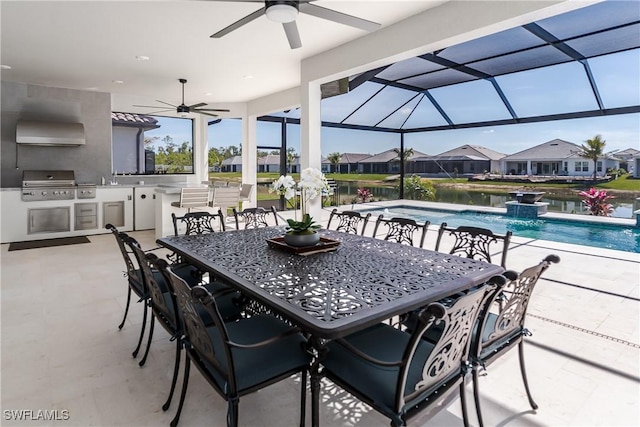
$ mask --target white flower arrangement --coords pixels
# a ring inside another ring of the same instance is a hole
[[[328,195],[332,194],[333,190],[328,184],[326,178],[322,172],[313,168],[308,168],[301,171],[299,182],[297,184],[291,176],[280,176],[277,180],[273,182],[270,192],[275,192],[289,200],[294,199],[297,195],[301,195],[301,203],[302,211],[305,212],[307,203],[319,196]]]

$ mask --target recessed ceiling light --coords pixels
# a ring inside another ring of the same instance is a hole
[[[121,80],[113,80],[112,83],[117,84],[122,84],[125,82]]]
[[[243,75],[242,78],[245,79],[252,79],[255,77],[252,75]]]
[[[146,61],[150,60],[150,57],[148,56],[143,55],[139,55],[135,57],[136,60],[141,61]]]
[[[207,92],[203,94],[206,96],[211,96],[214,94],[211,92]]]
[[[0,64],[0,68],[5,70],[9,70],[13,68],[11,66],[2,64],[1,66]]]

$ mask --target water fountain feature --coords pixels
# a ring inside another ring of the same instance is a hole
[[[544,192],[522,191],[515,191],[513,192],[509,192],[509,194],[513,200],[505,203],[507,210],[507,216],[534,219],[547,213],[547,209],[548,203],[539,201],[545,193]]]

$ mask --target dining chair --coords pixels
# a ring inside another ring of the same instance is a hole
[[[192,209],[209,207],[209,187],[203,187],[185,187],[181,188],[180,199],[176,202],[170,202],[172,207],[186,208],[187,212],[191,212]]]
[[[377,218],[373,233],[374,239],[377,235],[379,227],[382,226],[386,233],[383,240],[389,240],[414,246],[414,242],[413,238],[415,233],[420,231],[420,242],[419,247],[423,247],[426,235],[430,222],[426,220],[424,224],[418,224],[414,219],[396,217],[392,218],[384,218],[384,215],[381,215]]]
[[[135,239],[128,237],[126,243],[130,246],[140,265],[144,280],[150,296],[149,301],[152,316],[150,323],[146,349],[138,366],[144,366],[149,353],[154,332],[154,325],[156,320],[167,332],[170,336],[170,341],[176,341],[176,348],[174,370],[169,395],[162,407],[164,411],[169,408],[175,388],[179,371],[180,357],[182,346],[183,328],[182,321],[177,310],[174,291],[171,287],[171,282],[166,280],[165,273],[169,265],[166,261],[151,253],[145,253]],[[225,287],[221,287],[215,284],[210,284],[205,287],[218,295],[218,304],[222,317],[229,320],[234,320],[240,317],[242,310],[236,302],[240,299],[240,293]],[[207,323],[212,323],[210,318]]]
[[[479,372],[484,370],[492,363],[517,345],[519,350],[520,369],[526,393],[531,406],[535,411],[538,407],[531,394],[527,378],[524,359],[524,337],[532,335],[525,325],[527,308],[535,286],[543,273],[547,270],[551,263],[558,263],[561,259],[555,255],[549,255],[537,265],[524,270],[519,274],[512,272],[505,272],[505,276],[509,279],[505,286],[492,298],[488,300],[479,321],[478,331],[472,345],[471,354],[473,365],[473,386],[475,403],[479,424],[482,427],[483,423],[479,395]]]
[[[201,234],[211,233],[215,232],[215,223],[218,222],[221,231],[225,231],[224,216],[221,210],[219,208],[217,213],[212,213],[203,211],[186,213],[182,216],[176,216],[175,213],[171,213],[174,229],[174,235],[179,236],[182,230],[184,235]]]
[[[463,256],[492,263],[491,253],[494,246],[501,244],[501,260],[500,265],[506,269],[506,260],[512,233],[511,231],[507,231],[505,235],[495,234],[489,229],[470,226],[462,226],[455,228],[448,227],[446,223],[442,223],[438,231],[438,236],[436,241],[435,250],[442,252],[441,248],[443,236],[449,237],[454,239],[448,253]]]
[[[240,398],[296,374],[301,373],[301,386],[300,427],[304,426],[307,376],[311,357],[305,350],[306,340],[299,330],[270,315],[260,314],[232,322],[225,322],[221,315],[218,302],[207,289],[197,286],[192,289],[170,269],[167,270],[184,324],[184,347],[186,351],[186,358],[179,406],[170,426],[175,427],[179,422],[189,382],[191,362],[217,393],[228,402],[227,426],[234,427],[238,425],[239,405]],[[213,321],[211,326],[207,325],[198,307],[202,307]]]
[[[139,297],[138,302],[143,302],[143,316],[140,333],[137,345],[132,354],[133,358],[137,357],[142,344],[146,328],[150,295],[138,258],[135,253],[130,244],[132,238],[126,233],[118,231],[116,227],[111,224],[105,226],[114,234],[125,263],[126,269],[124,273],[125,277],[127,277],[128,285],[127,301],[123,318],[118,328],[122,329],[125,323],[130,304],[132,291]],[[197,269],[189,264],[179,263],[174,264],[174,271],[190,284],[194,285],[199,282],[199,273]]]
[[[335,230],[353,234],[359,234],[363,235],[371,214],[361,215],[360,212],[354,211],[345,211],[339,212],[337,208],[334,208],[330,214],[329,220],[327,225],[327,229],[331,229],[330,227],[334,217],[337,219],[338,223]],[[357,230],[361,226],[361,230]]]
[[[453,400],[457,388],[460,399],[464,426],[469,426],[465,390],[465,380],[470,370],[469,355],[470,343],[478,315],[487,294],[493,291],[506,280],[501,276],[496,276],[487,283],[464,292],[445,302],[436,302],[429,304],[417,313],[415,329],[410,333],[384,323],[379,323],[364,330],[328,343],[326,357],[321,361],[323,369],[312,373],[312,393],[314,401],[319,398],[316,385],[324,376],[390,419],[392,426],[405,426],[409,419],[428,409],[437,409],[436,403]],[[440,330],[436,343],[423,339],[423,335],[436,327]]]
[[[123,317],[121,322],[118,326],[119,329],[122,329],[125,323],[130,305],[132,291],[138,298],[138,302],[144,302],[143,307],[143,318],[140,337],[137,345],[133,353],[133,357],[137,357],[142,341],[146,325],[147,311],[146,301],[149,296],[146,294],[142,276],[137,265],[135,257],[131,251],[127,250],[124,240],[129,237],[126,233],[120,232],[113,224],[108,224],[104,227],[111,231],[115,238],[125,263],[125,270],[123,274],[127,279],[128,285],[127,296],[127,300]]]
[[[268,211],[261,207],[251,208],[247,208],[239,212],[233,207],[233,214],[235,219],[236,229],[240,230],[240,221],[244,222],[244,229],[267,227],[274,225],[278,225],[278,219],[275,207],[272,206]],[[274,224],[268,224],[267,218],[272,214],[274,219]]]

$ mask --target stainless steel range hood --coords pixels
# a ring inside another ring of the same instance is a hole
[[[85,144],[85,138],[84,127],[82,123],[49,122],[18,120],[16,130],[16,143],[21,144],[52,146],[77,146]]]

